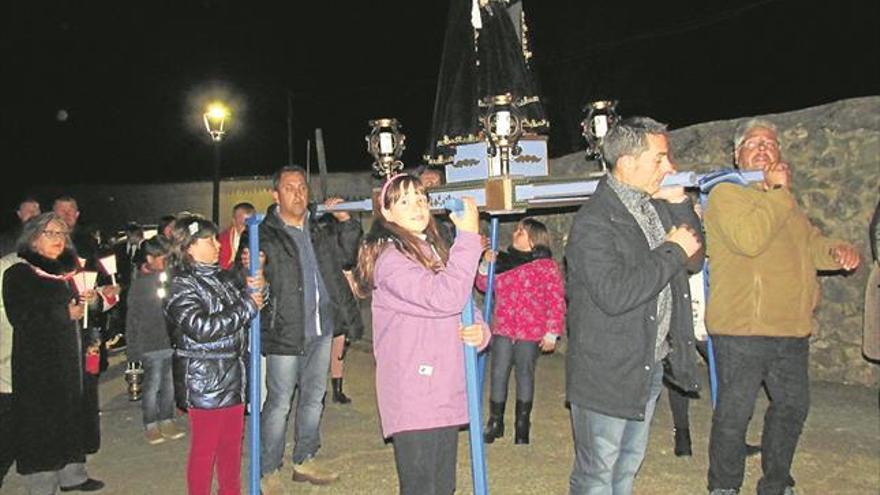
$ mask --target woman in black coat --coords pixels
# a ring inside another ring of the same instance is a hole
[[[17,471],[26,477],[30,493],[54,493],[58,486],[65,490],[95,491],[103,488],[103,482],[89,478],[85,468],[85,457],[94,447],[94,442],[90,440],[87,425],[96,412],[84,392],[84,348],[78,322],[85,310],[72,288],[72,278],[77,269],[77,258],[71,246],[68,227],[61,218],[53,213],[45,213],[30,220],[25,224],[18,242],[18,255],[26,261],[8,268],[3,281],[3,294],[7,315],[13,327],[13,345],[12,368],[16,395],[13,407],[13,420],[18,434]]]

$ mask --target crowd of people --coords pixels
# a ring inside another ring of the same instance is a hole
[[[706,331],[713,341],[719,387],[709,441],[708,491],[712,495],[738,494],[744,479],[745,435],[761,387],[769,397],[760,447],[763,475],[758,484],[759,495],[795,494],[791,466],[809,405],[808,348],[818,291],[817,270],[856,270],[861,258],[852,244],[823,236],[804,214],[791,190],[791,166],[782,159],[778,131],[771,122],[755,119],[741,124],[733,141],[734,162],[741,170],[763,170],[764,181],[753,184],[723,183],[711,190],[703,219],[684,187],[662,187],[663,179],[675,171],[665,125],[642,116],[621,121],[605,136],[602,149],[610,170],[575,217],[564,250],[564,266],[553,258],[548,227],[532,217],[517,221],[508,249],[493,252],[485,243],[475,201],[465,197],[463,210],[438,220],[429,210],[428,191],[440,182],[434,171],[388,176],[377,196],[372,228],[364,235],[359,222],[342,210],[318,215],[310,199],[306,170],[296,166],[281,167],[272,178],[272,203],[259,226],[260,253],[249,253],[245,219],[257,212],[251,203],[235,204],[228,230],[188,211],[162,218],[156,235],[148,238],[137,227],[127,228],[124,240],[109,248],[79,224],[76,199],[60,196],[47,214],[33,197],[24,198],[16,211],[21,226],[2,237],[0,336],[0,477],[15,463],[31,494],[101,490],[105,483],[89,476],[85,460],[99,449],[98,376],[106,365],[110,322],[123,320],[129,361],[142,363],[145,378],[141,402],[144,440],[152,445],[189,436],[190,447],[185,473],[188,494],[209,494],[215,478],[220,494],[240,493],[242,444],[247,401],[248,332],[252,318],[261,313],[264,401],[261,406],[261,491],[266,495],[288,493],[288,481],[281,476],[291,412],[293,416],[292,481],[321,485],[336,482],[341,474],[319,459],[322,417],[330,378],[333,403],[351,403],[341,386],[345,344],[364,333],[357,300],[371,297],[376,393],[382,435],[392,443],[400,494],[450,494],[455,492],[458,436],[468,419],[462,345],[490,352],[488,415],[482,438],[489,444],[503,437],[511,371],[515,377],[514,444],[529,444],[537,361],[567,337],[566,388],[575,458],[570,478],[570,494],[629,494],[646,453],[652,416],[665,383],[675,419],[675,455],[692,455],[686,402],[699,391],[698,352],[706,359]],[[475,289],[486,291],[489,263],[495,263],[495,305],[491,322],[461,325],[461,311]],[[712,281],[706,301],[698,281],[707,260]],[[115,255],[118,276],[102,260]],[[82,284],[86,272],[96,272],[97,282]],[[248,269],[252,256],[258,257],[254,275]],[[177,423],[180,415],[188,417],[187,430]]]

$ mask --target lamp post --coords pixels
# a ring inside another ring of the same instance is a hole
[[[219,197],[220,175],[220,164],[221,160],[220,149],[220,144],[226,133],[225,127],[227,118],[229,117],[229,111],[222,103],[216,102],[210,104],[203,116],[205,127],[213,142],[214,154],[212,186],[212,219],[215,224],[219,224]]]

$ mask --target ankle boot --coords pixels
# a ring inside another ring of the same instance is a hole
[[[347,404],[351,402],[351,399],[344,394],[342,390],[343,380],[342,378],[331,378],[332,388],[332,399],[334,403]]]
[[[680,457],[692,455],[692,449],[689,429],[683,429],[673,428],[674,434],[674,455]]]
[[[514,444],[529,444],[530,422],[530,415],[532,407],[532,402],[516,401],[515,436]]]
[[[504,420],[505,402],[498,403],[490,401],[490,413],[488,421],[483,433],[485,443],[493,443],[496,438],[500,438],[504,436]]]

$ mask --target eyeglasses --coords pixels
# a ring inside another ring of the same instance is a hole
[[[740,146],[750,150],[757,149],[762,146],[766,149],[771,150],[777,150],[779,147],[779,143],[774,140],[769,140],[763,139],[757,138],[759,139],[752,139],[744,141]]]
[[[69,232],[65,231],[44,230],[40,233],[50,239],[61,239],[66,238]]]

